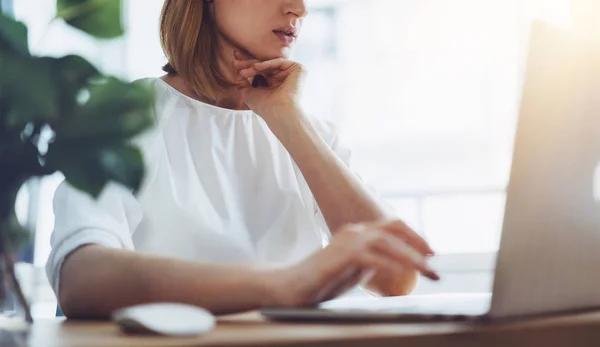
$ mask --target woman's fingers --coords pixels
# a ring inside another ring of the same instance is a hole
[[[390,259],[388,256],[371,251],[367,251],[357,256],[357,260],[362,267],[366,269],[375,270],[375,272],[380,271],[389,271],[393,272],[397,270],[397,263],[394,259]]]
[[[232,65],[238,72],[236,83],[242,83],[244,79],[249,81],[251,85],[255,76],[261,75],[272,81],[279,82],[285,81],[285,80],[292,72],[291,66],[301,66],[297,63],[286,59],[280,58],[262,62],[255,59],[240,51],[234,51],[234,55],[237,60],[232,61]]]
[[[298,66],[299,64],[293,61],[282,58],[278,58],[276,59],[270,60],[254,64],[254,68],[259,71],[274,70],[287,70],[294,66]]]
[[[433,280],[439,280],[439,276],[427,263],[426,256],[407,243],[401,238],[385,229],[377,227],[378,223],[365,223],[347,226],[341,230],[344,234],[340,236],[347,235],[354,236],[354,244],[352,253],[358,253],[365,258],[371,254],[375,254],[383,256],[388,259],[388,263],[393,266],[386,269],[377,264],[376,268],[396,272],[399,266],[416,269],[425,276]]]
[[[374,253],[382,255],[389,259],[391,263],[395,264],[395,268],[387,269],[396,272],[399,265],[417,270],[427,277],[433,280],[439,280],[439,276],[427,263],[427,257],[425,252],[420,251],[404,240],[404,236],[399,232],[392,232],[385,228],[391,228],[390,223],[372,222],[368,223],[351,224],[343,227],[334,236],[332,243],[337,239],[341,241],[340,245],[349,249],[351,253],[355,253],[363,254]],[[395,224],[397,228],[401,224]]]
[[[236,88],[241,89],[247,88],[251,87],[251,82],[247,79],[243,79],[238,81],[235,83]]]
[[[240,51],[236,50],[234,53],[235,60],[232,61],[232,64],[235,69],[239,71],[235,81],[236,86],[241,87],[246,87],[252,83],[252,79],[257,75],[258,75],[258,71],[253,66],[261,61],[254,59],[248,55]]]
[[[399,238],[388,234],[385,230],[377,231],[371,230],[365,234],[372,234],[367,236],[366,242],[373,250],[390,258],[401,265],[410,267],[415,269],[422,273],[426,277],[436,281],[440,279],[438,274],[432,269],[428,265],[425,257],[419,252]],[[393,269],[394,271],[398,269]]]
[[[256,71],[256,74],[260,74],[265,75],[272,79],[276,81],[283,81],[290,75],[297,70],[291,68],[295,66],[300,67],[298,63],[288,60],[282,58],[278,58],[273,60],[262,62],[257,63],[253,65],[254,71]]]
[[[423,254],[426,255],[434,255],[435,253],[428,243],[419,235],[415,232],[402,221],[400,220],[395,220],[391,221],[386,221],[379,223],[378,227],[388,231],[402,239],[407,243]]]
[[[235,84],[238,88],[263,87],[263,88],[271,86],[268,79],[262,75],[248,69],[240,73],[240,77],[236,80]]]
[[[347,282],[357,275],[355,274],[360,271],[354,267],[348,267],[343,269],[341,273],[337,275],[327,279],[327,281],[319,290],[316,295],[315,301],[319,302],[329,300],[330,298],[338,296],[335,293],[340,291],[342,287],[347,286]]]
[[[259,73],[253,68],[247,68],[249,69],[244,69],[239,71],[238,74],[239,75],[235,82],[235,84],[238,88],[242,88],[251,87],[253,83],[254,79]]]
[[[277,80],[278,79],[281,79],[282,75],[278,73],[274,73],[270,71],[260,72],[262,71],[257,71],[255,68],[251,67],[252,68],[243,69],[239,71],[239,75],[243,77],[244,78],[252,78],[258,75],[262,75],[271,78],[278,76]]]
[[[379,229],[387,231],[390,234],[404,241],[424,255],[430,256],[436,254],[426,241],[401,220],[387,220],[385,221],[378,221],[360,224],[359,226],[366,232],[371,229]]]
[[[256,60],[233,60],[232,63],[233,67],[238,70],[241,70],[253,67],[258,61]]]
[[[251,56],[246,53],[239,50],[234,50],[234,56],[236,60],[234,60],[234,64],[240,66],[240,69],[245,69],[253,65],[258,71],[275,70],[286,70],[294,66],[300,66],[298,63],[287,59],[281,58],[271,59],[273,60],[262,61],[258,60]]]
[[[251,68],[244,69],[239,71],[239,73],[242,77],[247,78],[251,78],[259,74],[259,73],[255,68],[251,67]]]
[[[372,270],[366,270],[358,268],[353,268],[349,272],[345,273],[343,277],[336,281],[335,286],[329,287],[333,289],[323,293],[322,299],[318,301],[325,301],[333,299],[345,293],[360,284],[364,279]]]
[[[233,67],[239,71],[251,68],[256,64],[261,62],[259,60],[252,58],[243,53],[239,51],[234,51],[234,55],[235,59],[232,62]]]
[[[326,248],[290,269],[289,276],[283,276],[282,289],[285,305],[294,306],[310,305],[337,297],[346,291],[369,280],[378,272],[394,274],[404,270],[416,270],[425,276],[433,280],[439,280],[439,276],[427,263],[427,257],[394,233],[384,228],[382,223],[361,223],[346,225],[336,232],[331,243]],[[298,277],[305,280],[297,281]]]
[[[270,75],[269,78],[275,81],[283,81],[291,74],[290,70],[280,70]]]

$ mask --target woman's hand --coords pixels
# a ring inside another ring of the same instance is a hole
[[[298,63],[286,59],[280,58],[262,62],[252,58],[239,51],[235,51],[234,55],[236,59],[232,63],[237,72],[237,76],[236,85],[242,92],[244,102],[249,108],[262,117],[268,122],[277,116],[280,110],[290,107],[297,107],[299,103],[301,87],[304,78],[305,72],[302,66]],[[253,88],[252,83],[258,74],[266,79],[268,86],[264,86]]]
[[[434,253],[424,240],[404,227],[404,223],[397,221],[346,225],[335,233],[330,245],[299,264],[273,272],[271,278],[274,288],[273,302],[267,303],[272,305],[290,307],[310,306],[336,297],[359,284],[367,282],[378,272],[396,273],[400,270],[415,270],[433,280],[439,280],[437,273],[428,266],[426,257]]]

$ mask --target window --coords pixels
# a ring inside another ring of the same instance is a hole
[[[469,253],[492,257],[498,246],[512,147],[512,139],[519,103],[521,78],[529,25],[532,18],[542,18],[564,26],[570,23],[569,0],[410,0],[308,0],[311,9],[293,58],[306,65],[310,73],[304,92],[303,102],[308,112],[339,124],[346,142],[354,151],[352,167],[392,205],[401,217],[426,237],[440,254],[439,265],[453,267],[457,260],[463,259],[461,266],[480,266]],[[164,58],[159,46],[157,22],[162,0],[124,0],[127,35],[122,39],[110,41],[91,40],[57,21],[52,22],[55,0],[20,0],[14,4],[15,15],[29,25],[32,50],[38,53],[57,55],[74,52],[85,56],[105,71],[129,79],[160,75]],[[61,177],[57,175],[43,180],[41,185],[35,258],[35,265],[42,266],[49,252],[49,237],[53,224],[51,197]]]
[[[374,1],[312,1],[318,11],[312,11],[296,51],[296,58],[309,67],[310,74],[304,101],[308,110],[341,125],[347,142],[353,150],[353,166],[366,182],[373,185],[407,222],[426,237],[440,254],[493,253],[498,247],[512,151],[512,138],[518,112],[523,59],[530,19],[535,15],[562,25],[569,25],[569,1],[519,1],[438,0],[410,1],[378,0]]]

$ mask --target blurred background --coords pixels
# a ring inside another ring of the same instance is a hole
[[[530,26],[533,20],[543,20],[564,28],[590,33],[598,28],[600,9],[596,0],[308,0],[309,11],[293,57],[308,68],[309,74],[303,97],[304,106],[310,114],[336,123],[342,132],[344,141],[353,151],[351,167],[396,209],[397,213],[428,240],[439,254],[434,265],[448,275],[438,287],[421,280],[418,292],[451,291],[489,291],[495,253],[498,247],[517,115]],[[1,0],[4,7],[29,27],[30,47],[33,53],[60,56],[70,53],[80,54],[96,64],[103,71],[129,80],[162,75],[161,66],[166,62],[158,41],[158,18],[163,0],[123,0],[126,34],[122,39],[109,41],[93,40],[55,20],[55,0]],[[56,175],[29,184],[21,193],[18,203],[20,218],[37,231],[35,242],[22,260],[32,262],[38,270],[44,266],[50,250],[49,239],[53,226],[52,195],[63,177]]]

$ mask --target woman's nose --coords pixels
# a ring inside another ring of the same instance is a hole
[[[300,18],[304,17],[307,13],[307,9],[306,5],[305,0],[286,0],[286,14],[287,14],[291,13]]]

